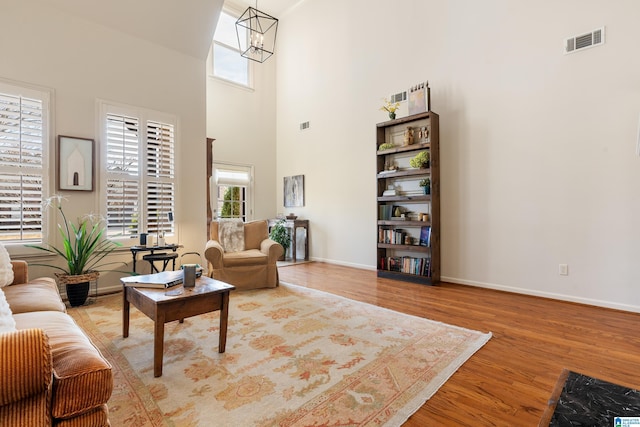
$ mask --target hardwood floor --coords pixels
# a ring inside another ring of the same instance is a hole
[[[491,340],[462,366],[404,425],[412,427],[443,426],[537,426],[558,378],[564,368],[636,389],[640,388],[640,314],[626,312],[461,285],[443,283],[437,286],[427,286],[377,278],[376,272],[315,262],[279,267],[280,281],[321,290],[413,315],[493,334]]]

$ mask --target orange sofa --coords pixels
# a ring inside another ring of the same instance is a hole
[[[76,323],[67,313],[54,280],[49,278],[28,279],[27,263],[23,261],[12,261],[14,276],[13,284],[2,288],[16,323],[16,331],[0,333],[0,426],[6,427],[23,426],[35,427],[42,426],[86,426],[105,427],[109,426],[107,402],[113,390],[113,378],[111,366]]]

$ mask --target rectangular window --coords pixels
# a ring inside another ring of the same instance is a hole
[[[47,195],[43,187],[43,177],[48,175],[46,165],[48,164],[47,147],[50,137],[48,128],[49,102],[50,96],[48,92],[11,85],[0,82],[0,243],[27,243],[42,242],[44,233],[42,206],[42,201]]]
[[[171,236],[175,234],[173,215],[175,207],[176,177],[175,168],[176,120],[172,117],[154,118],[158,113],[132,108],[126,109],[111,106],[105,104],[103,108],[106,160],[103,181],[105,186],[107,221],[107,233],[109,237],[137,237],[141,232]]]
[[[215,194],[211,198],[213,206],[212,207],[214,218],[240,218],[245,222],[252,219],[252,198],[251,200],[253,176],[253,167],[240,165],[216,163],[214,167],[213,185],[211,187]]]
[[[241,56],[241,52],[239,43],[242,43],[242,50],[246,49],[248,35],[246,29],[243,29],[238,41],[238,36],[235,23],[238,18],[222,10],[214,36],[213,45],[213,72],[214,76],[251,88],[250,73],[250,61],[246,58]]]

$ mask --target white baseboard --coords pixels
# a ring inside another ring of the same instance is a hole
[[[445,282],[472,286],[520,294],[546,298],[612,309],[630,312],[640,313],[640,306],[625,304],[615,303],[607,301],[578,297],[570,295],[519,288],[503,285],[468,280],[445,276],[441,276],[441,281]],[[352,263],[348,263],[341,261],[313,257],[312,260],[332,264],[368,270],[376,270],[375,266]]]
[[[549,292],[545,292],[529,289],[517,288],[509,286],[468,280],[445,276],[441,276],[441,280],[444,282],[460,284],[508,292],[520,294],[540,297],[582,304],[595,306],[631,312],[640,313],[640,306],[636,306],[632,305],[615,303],[608,301],[599,300]]]
[[[375,271],[376,267],[374,266],[354,263],[350,263],[342,261],[327,259],[315,257],[310,257],[311,260],[331,264],[343,266],[356,268],[361,269]]]

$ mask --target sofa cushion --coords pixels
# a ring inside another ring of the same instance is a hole
[[[106,404],[112,392],[113,382],[111,366],[71,317],[65,313],[54,311],[39,311],[37,312],[14,314],[15,321],[18,329],[41,328],[48,336],[52,354],[54,381],[53,385],[54,391],[52,399],[52,417],[57,418],[67,418]]]
[[[268,256],[260,251],[256,249],[233,253],[225,253],[224,258],[224,263],[225,267],[245,266],[256,265],[266,265],[268,262]]]
[[[10,257],[4,245],[0,243],[0,288],[9,285],[13,282],[14,278],[13,268],[11,262]]]
[[[45,277],[36,279],[26,283],[11,285],[3,288],[8,302],[14,314],[38,311],[54,311],[65,312],[66,308],[60,297],[57,285],[54,279]]]
[[[0,333],[11,332],[16,331],[16,325],[9,304],[8,304],[4,293],[0,287]]]

